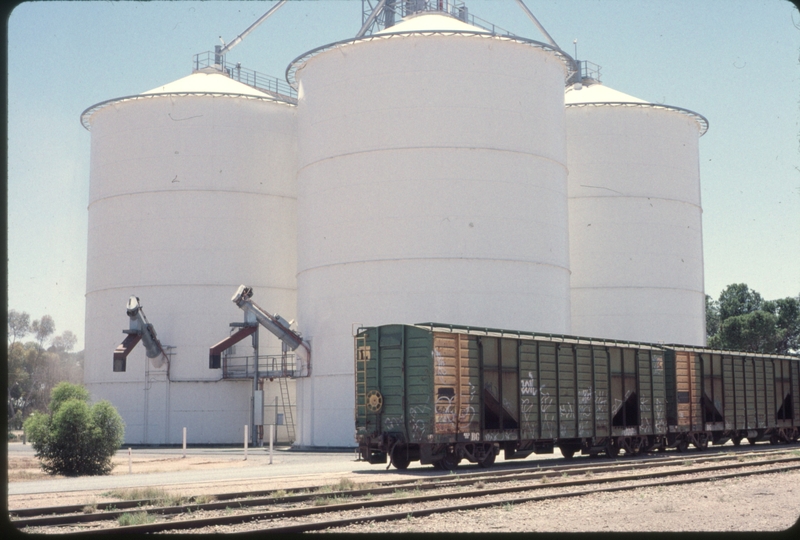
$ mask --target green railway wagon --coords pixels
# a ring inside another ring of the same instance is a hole
[[[668,445],[667,404],[667,382],[663,350],[656,345],[566,336],[427,323],[415,325],[387,325],[359,329],[355,339],[356,411],[356,436],[361,457],[371,463],[390,463],[402,470],[413,460],[451,470],[463,459],[485,466],[490,466],[501,449],[506,459],[524,458],[533,453],[552,453],[557,446],[565,457],[572,457],[575,453],[617,455],[621,449],[631,453]]]
[[[668,421],[670,428],[670,438],[677,439],[678,449],[684,449],[690,442],[702,450],[708,443],[723,444],[731,439],[737,447],[745,437],[751,444],[768,439],[772,443],[796,441],[800,435],[800,373],[800,358],[788,355],[766,354],[719,350],[697,347],[664,345],[668,380],[675,383],[668,385]]]

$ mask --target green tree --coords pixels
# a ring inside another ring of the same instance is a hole
[[[8,311],[7,327],[8,325],[8,338],[12,340],[11,346],[19,339],[30,333],[30,317],[28,313],[22,311],[21,313],[12,309]]]
[[[788,297],[772,301],[764,302],[762,309],[772,314],[776,317],[777,341],[776,346],[776,350],[782,353],[793,351],[800,351],[800,295],[796,298]]]
[[[720,321],[719,312],[719,303],[710,296],[706,294],[705,298],[706,314],[706,330],[707,338],[711,338],[717,334],[719,330]]]
[[[51,316],[45,315],[39,320],[34,320],[31,324],[30,328],[40,348],[44,348],[44,343],[55,331],[55,323]]]
[[[78,338],[68,329],[52,339],[52,345],[44,351],[44,344],[55,331],[55,324],[51,316],[47,315],[31,323],[29,314],[11,309],[8,313],[7,400],[8,424],[13,429],[22,428],[22,421],[34,410],[45,411],[50,392],[58,382],[65,381],[79,383],[83,381],[82,352],[72,353]],[[24,343],[20,340],[32,333],[35,340]]]
[[[56,336],[52,341],[51,349],[56,352],[71,352],[77,342],[77,337],[70,331],[66,329],[60,336]]]
[[[752,352],[775,353],[778,340],[778,334],[776,324],[776,317],[770,313],[760,310],[727,318],[721,323],[719,335],[724,348],[729,349]]]
[[[719,310],[720,322],[722,322],[730,317],[735,316],[744,315],[760,309],[763,300],[760,294],[752,290],[744,283],[728,285],[719,296]]]
[[[789,297],[772,301],[765,301],[758,292],[750,289],[745,283],[728,285],[722,292],[718,302],[714,302],[710,297],[706,296],[706,315],[708,342],[709,347],[755,352],[784,354],[798,351],[800,347],[800,298]]]
[[[53,388],[47,413],[36,412],[25,421],[25,429],[43,469],[48,473],[70,476],[108,474],[113,468],[111,459],[124,440],[124,422],[114,407],[107,400],[89,405],[89,393],[83,386],[62,382]]]
[[[19,419],[35,409],[44,410],[46,403],[46,396],[43,392],[44,388],[41,380],[46,370],[45,364],[48,359],[48,355],[42,351],[35,342],[22,343],[18,342],[11,345],[8,352],[7,363],[9,411],[9,422],[16,428],[20,428]]]

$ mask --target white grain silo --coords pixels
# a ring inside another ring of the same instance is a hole
[[[126,443],[180,443],[182,427],[188,427],[189,442],[241,443],[244,426],[249,422],[252,381],[221,380],[221,370],[209,370],[209,347],[229,334],[229,323],[243,320],[243,313],[229,300],[241,283],[253,286],[260,304],[289,318],[296,317],[296,253],[295,123],[293,99],[265,93],[228,77],[210,68],[142,94],[107,101],[87,109],[81,119],[91,134],[91,158],[86,306],[86,348],[85,383],[95,399],[108,399],[118,408],[126,424]],[[131,295],[138,296],[163,345],[172,347],[170,365],[157,369],[148,363],[141,345],[130,352],[126,372],[112,372],[112,354],[130,324],[124,308]],[[278,342],[262,331],[260,354],[279,353]],[[239,345],[242,355],[251,351],[249,339]]]
[[[522,38],[501,37],[440,13],[414,15],[378,34],[320,47],[298,58],[288,67],[288,79],[298,87],[298,323],[312,350],[312,378],[298,380],[299,444],[314,446],[352,446],[354,398],[353,330],[360,324],[435,322],[559,333],[570,331],[568,236],[563,93],[568,57],[550,46]]]
[[[574,334],[628,340],[705,345],[705,301],[703,267],[702,216],[699,172],[699,138],[708,128],[703,116],[680,108],[650,103],[614,90],[592,80],[587,80],[566,89],[567,144],[568,152],[572,330]]]

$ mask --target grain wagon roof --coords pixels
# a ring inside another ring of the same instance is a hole
[[[433,331],[457,333],[480,336],[518,338],[545,341],[556,341],[566,343],[607,346],[634,347],[648,349],[662,349],[664,345],[651,343],[569,335],[500,329],[426,322],[416,324],[415,326]]]
[[[717,354],[723,356],[731,356],[780,359],[800,361],[800,356],[789,354],[767,353],[762,353],[722,349],[718,349],[706,347],[677,344],[666,344],[661,346],[664,349],[684,352],[684,351],[701,353],[706,354]]]

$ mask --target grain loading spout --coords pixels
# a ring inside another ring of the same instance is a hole
[[[151,361],[155,368],[159,368],[169,362],[168,358],[152,324],[147,321],[138,297],[131,296],[127,304],[126,312],[130,319],[129,329],[123,331],[127,336],[119,346],[115,349],[113,357],[113,372],[126,372],[126,361],[128,354],[142,340],[146,350],[146,355]]]
[[[219,366],[222,351],[230,347],[247,336],[253,334],[259,324],[271,332],[285,345],[287,350],[295,351],[299,369],[296,371],[304,376],[310,375],[310,362],[311,354],[310,347],[300,334],[290,328],[291,322],[287,321],[277,314],[273,315],[268,313],[252,301],[253,292],[251,287],[241,285],[231,300],[245,312],[245,321],[242,329],[210,348],[209,366],[213,368]]]

